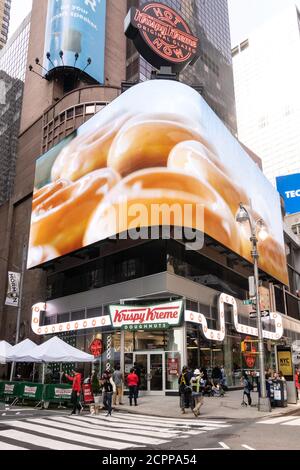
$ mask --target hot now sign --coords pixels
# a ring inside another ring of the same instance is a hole
[[[151,325],[164,324],[167,326],[165,327],[177,325],[180,323],[183,301],[175,301],[177,302],[168,303],[152,306],[124,306],[116,305],[110,306],[110,312],[112,325],[116,328],[125,328],[130,325],[136,325],[140,326]]]

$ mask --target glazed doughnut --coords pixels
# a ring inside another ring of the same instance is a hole
[[[193,141],[179,143],[171,152],[168,161],[168,168],[183,171],[200,179],[206,181],[221,195],[228,205],[235,216],[241,202],[245,204],[249,204],[249,200],[245,192],[239,187],[233,184],[228,176],[228,172],[217,157],[201,143]]]
[[[270,236],[264,240],[258,240],[259,263],[259,267],[264,271],[271,274],[271,275],[280,280],[288,286],[289,283],[287,268],[286,256],[280,243],[271,236]]]
[[[146,168],[161,167],[166,166],[169,154],[173,147],[182,141],[191,140],[202,142],[209,146],[204,137],[202,129],[189,119],[175,114],[141,114],[127,122],[121,129],[114,141],[110,149],[108,159],[108,166],[113,168],[124,177],[135,171]]]
[[[79,249],[83,246],[82,241],[89,218],[94,210],[105,195],[120,179],[119,175],[111,169],[104,169],[95,171],[55,193],[38,206],[36,210],[32,212],[32,221],[30,237],[30,246],[35,246],[49,245],[63,255],[69,252]]]
[[[116,234],[135,228],[162,225],[184,226],[205,232],[223,244],[234,249],[239,249],[239,241],[233,216],[227,205],[214,189],[206,182],[192,176],[176,171],[165,168],[155,168],[137,171],[121,181],[105,198],[100,204],[91,218],[84,237],[84,244],[89,245],[100,239],[104,239]],[[167,224],[155,205],[164,205],[169,209],[173,207],[179,207],[180,213],[173,212]],[[204,207],[204,223],[196,219],[196,203]],[[189,214],[184,209],[185,204],[192,205],[193,209]]]
[[[56,192],[60,190],[69,185],[69,182],[66,180],[58,180],[54,182],[49,184],[38,190],[34,190],[33,196],[32,209],[34,210],[42,203],[48,198]]]
[[[51,176],[52,182],[62,178],[72,181],[76,181],[83,176],[95,170],[107,167],[107,158],[110,147],[118,131],[129,115],[124,114],[122,118],[117,119],[96,130],[91,131],[86,134],[79,135],[66,146],[62,150],[58,156],[52,168]]]
[[[55,249],[52,246],[46,245],[42,246],[33,246],[29,247],[28,256],[27,269],[31,268],[31,267],[40,265],[56,258],[60,257],[60,253]]]

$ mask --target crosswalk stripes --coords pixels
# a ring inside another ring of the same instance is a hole
[[[271,418],[256,422],[259,424],[276,424],[283,425],[296,426],[300,426],[300,420],[299,416],[283,416],[285,417]]]
[[[122,450],[132,448],[144,448],[166,444],[176,439],[200,435],[208,431],[215,430],[230,426],[226,422],[213,420],[164,418],[142,415],[133,415],[125,413],[119,413],[109,417],[102,415],[93,416],[89,415],[74,416],[60,415],[35,418],[31,417],[23,420],[1,421],[9,429],[0,430],[0,450],[18,449],[23,450],[38,448],[56,450],[94,450],[99,449]]]

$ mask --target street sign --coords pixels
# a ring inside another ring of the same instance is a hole
[[[254,297],[256,294],[255,284],[255,280],[254,276],[250,276],[248,277],[249,293],[250,297]]]
[[[270,315],[270,312],[267,310],[263,311],[261,311],[261,317],[266,317]]]
[[[255,303],[255,301],[251,299],[246,299],[248,300],[244,300],[243,303],[245,305],[253,305],[251,304]]]

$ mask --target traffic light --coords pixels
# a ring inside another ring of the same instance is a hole
[[[241,352],[244,353],[249,353],[253,352],[252,343],[254,342],[251,340],[243,340],[241,343]]]

